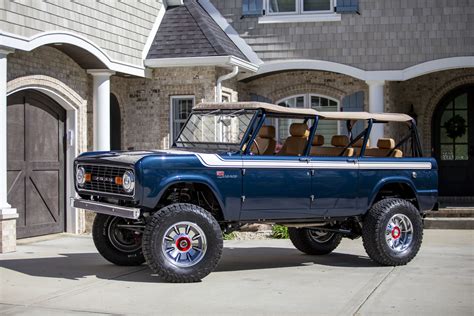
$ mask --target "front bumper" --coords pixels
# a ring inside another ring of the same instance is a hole
[[[77,198],[71,198],[70,202],[72,207],[79,208],[91,211],[102,214],[110,215],[120,217],[132,219],[138,219],[140,216],[140,209],[136,208],[121,206],[116,205],[107,203],[99,202]]]

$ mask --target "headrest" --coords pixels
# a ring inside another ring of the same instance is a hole
[[[361,138],[352,145],[354,147],[361,148],[363,144],[364,140],[364,138]],[[369,147],[370,145],[370,140],[368,140],[367,143],[366,147]]]
[[[258,136],[262,138],[271,138],[269,139],[275,138],[276,133],[275,132],[275,127],[270,125],[266,125],[262,126],[259,132]]]
[[[290,132],[291,136],[298,137],[307,137],[309,136],[309,132],[307,124],[303,123],[294,123],[290,125]]]
[[[333,146],[338,147],[344,147],[348,145],[349,143],[349,138],[345,135],[334,135],[332,138],[331,143]]]
[[[323,135],[314,135],[314,137],[312,143],[313,146],[319,146],[323,145],[325,140]]]
[[[380,138],[377,143],[377,147],[380,149],[392,149],[395,147],[395,143],[394,139],[390,138]]]

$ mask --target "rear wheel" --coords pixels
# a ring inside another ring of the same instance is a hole
[[[405,200],[392,198],[379,201],[369,210],[364,219],[362,237],[365,250],[371,259],[383,265],[389,265],[394,266],[407,264],[415,257],[421,246],[423,234],[423,226],[421,217],[419,212],[413,204]]]
[[[138,230],[132,230],[124,227],[130,227],[130,220],[123,218],[101,214],[97,214],[94,220],[92,231],[93,240],[97,249],[102,256],[109,261],[117,265],[128,266],[133,266],[140,265],[145,262],[145,259],[142,252],[142,233]]]
[[[180,283],[199,281],[213,271],[220,259],[223,247],[222,232],[219,225],[213,216],[201,207],[195,205],[179,203],[167,206],[154,213],[151,219],[146,225],[143,242],[144,255],[149,266],[152,270],[166,281]]]
[[[295,247],[299,250],[307,254],[314,255],[323,255],[331,253],[338,246],[341,241],[342,237],[340,234],[331,232],[326,232],[315,229],[301,228],[288,228],[289,235],[290,239]]]

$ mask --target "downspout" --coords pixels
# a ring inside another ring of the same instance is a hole
[[[221,76],[217,79],[216,88],[216,96],[215,101],[218,102],[222,102],[222,82],[226,80],[228,80],[234,77],[238,74],[239,68],[238,66],[233,66],[233,68],[232,72],[229,73]]]

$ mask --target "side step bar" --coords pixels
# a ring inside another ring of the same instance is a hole
[[[140,216],[140,209],[138,208],[127,207],[111,204],[99,202],[77,198],[71,198],[70,202],[72,207],[83,209],[94,212],[98,213],[103,214],[132,219],[138,219]]]

